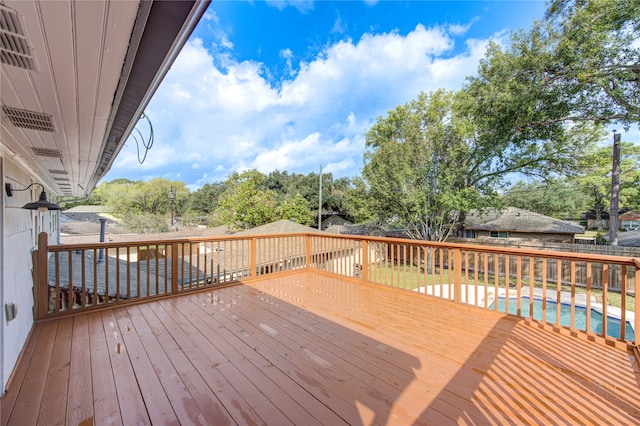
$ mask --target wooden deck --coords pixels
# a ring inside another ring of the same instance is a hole
[[[640,390],[638,368],[632,353],[530,325],[521,320],[412,293],[348,281],[312,273],[299,273],[198,293],[38,323],[1,404],[2,425],[205,424],[331,425],[486,424],[638,424],[640,420]]]

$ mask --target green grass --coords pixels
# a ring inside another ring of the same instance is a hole
[[[407,265],[399,265],[387,266],[371,265],[369,270],[371,281],[405,289],[414,289],[421,286],[438,284],[442,283],[447,284],[453,282],[453,270],[436,268],[435,273],[429,273],[420,268]],[[606,296],[609,305],[620,308],[622,304],[622,294],[609,291]],[[485,280],[484,274],[478,274],[478,282],[476,283],[474,274],[470,273],[467,280],[463,272],[463,283],[473,285],[484,286]],[[626,295],[626,310],[635,311],[636,300],[634,296]],[[602,303],[602,291],[594,289],[591,294],[598,302]],[[490,288],[495,287],[495,275],[488,275],[487,280]],[[498,277],[498,287],[505,288],[505,277]],[[576,287],[576,294],[587,294],[586,288]],[[556,283],[547,283],[546,288],[550,290],[557,290]],[[515,278],[510,278],[509,283],[510,288],[515,288],[516,282]],[[563,285],[561,291],[571,292],[571,287]],[[529,282],[525,279],[522,283],[523,288],[529,288]],[[543,288],[541,282],[534,282],[534,288]]]

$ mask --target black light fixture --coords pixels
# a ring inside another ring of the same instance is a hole
[[[39,183],[33,183],[25,188],[21,189],[13,189],[12,184],[10,183],[5,183],[5,191],[8,197],[12,197],[14,191],[24,191],[30,188],[35,185],[41,186],[42,190],[38,201],[25,204],[22,208],[30,210],[37,210],[43,212],[51,210],[61,210],[60,206],[54,203],[48,201],[44,186]]]

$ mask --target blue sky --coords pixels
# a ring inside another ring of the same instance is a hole
[[[360,175],[366,132],[380,115],[417,97],[420,91],[461,88],[467,75],[473,75],[490,39],[506,44],[510,30],[529,27],[534,19],[543,17],[545,6],[543,1],[284,1],[213,1],[146,109],[153,126],[155,138],[143,164],[139,164],[135,140],[129,138],[104,180],[122,178],[147,180],[156,177],[184,181],[192,191],[205,184],[226,179],[232,172],[255,168],[266,174],[277,169],[295,173],[318,172],[320,165],[336,177]],[[150,132],[146,123],[140,122],[137,129],[146,136]]]

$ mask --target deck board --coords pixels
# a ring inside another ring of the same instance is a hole
[[[265,279],[244,284],[43,322],[37,324],[2,404],[2,425],[92,423],[97,424],[297,424],[368,424],[391,425],[418,424],[558,424],[640,424],[640,381],[635,358],[624,350],[545,329],[522,320],[410,292],[359,283],[307,272]]]
[[[113,397],[117,394],[109,352],[108,338],[106,335],[101,313],[91,313],[87,315],[89,322],[89,332],[90,336],[89,340],[91,359],[91,373],[93,397],[94,416],[94,424],[123,425],[118,399]]]
[[[93,392],[91,370],[87,367],[91,365],[90,350],[88,350],[89,336],[88,316],[84,315],[74,319],[72,333],[71,358],[69,365],[69,378],[68,382],[69,390],[66,411],[66,423],[76,425],[85,422],[91,424],[94,416],[93,403]]]
[[[48,371],[46,383],[39,412],[40,419],[44,416],[51,421],[51,424],[64,424],[66,419],[67,399],[70,394],[73,398],[74,392],[69,392],[70,378],[70,363],[72,346],[69,342],[72,338],[74,321],[70,318],[58,322],[58,325],[52,354],[50,367]]]

